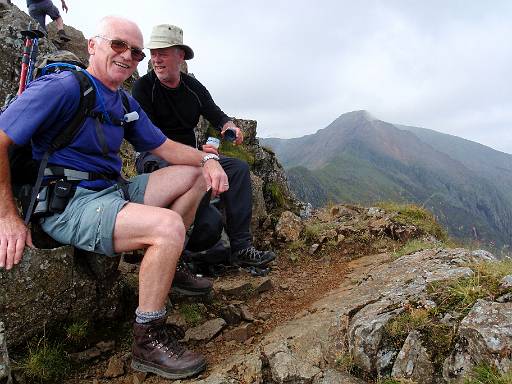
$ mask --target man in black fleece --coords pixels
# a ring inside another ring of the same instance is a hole
[[[235,144],[243,143],[243,133],[220,108],[216,105],[207,89],[196,79],[180,71],[181,66],[185,60],[192,59],[194,54],[191,48],[183,43],[183,31],[174,25],[163,24],[154,27],[149,42],[145,47],[150,49],[153,70],[139,79],[134,85],[132,93],[154,124],[160,128],[165,135],[173,140],[195,147],[201,147],[203,151],[218,156],[216,148],[208,144],[198,145],[194,131],[201,115],[207,119],[223,136],[228,129],[236,133]],[[273,252],[256,250],[252,245],[250,226],[252,211],[252,196],[249,169],[247,163],[235,158],[220,156],[220,163],[228,176],[229,190],[220,196],[226,211],[226,228],[235,262],[243,266],[264,266],[276,257]],[[142,172],[168,165],[165,161],[143,152],[137,160],[137,171]]]

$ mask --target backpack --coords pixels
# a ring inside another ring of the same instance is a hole
[[[32,159],[32,147],[31,143],[24,145],[11,145],[8,153],[12,187],[14,196],[18,198],[21,203],[24,220],[27,225],[31,221],[34,208],[41,186],[48,159],[52,153],[69,145],[82,126],[88,116],[99,117],[91,113],[96,103],[96,92],[94,82],[90,74],[85,71],[85,66],[77,60],[57,61],[45,58],[39,68],[39,75],[58,72],[63,70],[72,72],[79,84],[80,90],[80,98],[78,107],[71,121],[54,139],[40,161]],[[129,101],[125,93],[121,92],[123,107],[126,113],[129,109]],[[7,109],[8,105],[1,110]],[[67,60],[70,56],[65,56]]]

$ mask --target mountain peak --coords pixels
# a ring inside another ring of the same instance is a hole
[[[355,110],[357,111],[353,111],[346,113],[345,113],[339,116],[338,119],[348,119],[346,118],[354,119],[354,118],[367,120],[368,121],[372,121],[379,120],[375,117],[369,112],[365,110]]]

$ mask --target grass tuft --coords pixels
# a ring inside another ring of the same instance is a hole
[[[219,153],[225,156],[237,158],[246,162],[251,166],[253,166],[255,162],[254,154],[249,151],[242,145],[236,145],[233,143],[225,140],[221,140],[221,145],[219,149]]]
[[[29,378],[34,382],[46,383],[50,382],[53,383],[57,382],[65,376],[71,366],[69,359],[61,344],[49,344],[47,340],[43,338],[34,349],[29,349],[29,354],[26,360],[21,367],[25,374]]]
[[[425,209],[413,204],[401,204],[393,202],[381,202],[376,205],[388,212],[397,212],[397,215],[391,220],[403,225],[412,225],[418,228],[425,234],[431,234],[437,239],[443,242],[448,242],[448,236],[446,230],[440,225],[436,221],[432,213]]]
[[[204,311],[198,304],[194,303],[184,304],[180,306],[179,311],[181,315],[182,315],[184,319],[189,325],[194,326],[200,324],[204,317]]]
[[[461,278],[457,280],[449,282],[434,282],[427,287],[427,291],[438,306],[435,311],[442,313],[453,311],[459,313],[463,316],[467,315],[478,299],[488,299],[492,300],[498,295],[504,293],[499,290],[500,281],[503,277],[512,273],[512,262],[508,260],[496,262],[484,262],[476,263],[469,265],[476,274],[468,278]]]
[[[501,374],[494,368],[486,364],[482,364],[475,367],[474,368],[469,378],[465,379],[464,384],[508,384],[512,383],[512,372]]]
[[[86,319],[82,321],[77,321],[72,323],[66,327],[66,336],[67,340],[71,342],[72,344],[77,345],[83,342],[87,338],[89,331],[89,323]]]
[[[396,258],[423,250],[432,249],[443,245],[441,244],[430,242],[418,239],[414,239],[409,241],[402,246],[397,251],[393,252],[393,256]]]

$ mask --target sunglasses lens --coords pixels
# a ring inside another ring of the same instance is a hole
[[[145,54],[140,50],[132,48],[131,50],[131,54],[133,59],[140,62],[141,61],[145,58]]]
[[[132,58],[137,61],[141,61],[145,58],[145,54],[140,49],[134,48],[129,47],[127,43],[121,40],[110,40],[110,42],[112,50],[119,54],[121,54],[127,50],[130,49]]]
[[[124,52],[128,49],[128,47],[126,43],[120,40],[111,40],[111,47],[115,52],[120,54]]]

